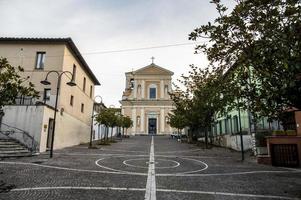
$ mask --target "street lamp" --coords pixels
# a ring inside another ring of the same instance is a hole
[[[74,82],[74,78],[72,73],[69,71],[65,71],[61,72],[53,70],[47,73],[45,80],[42,80],[40,83],[44,85],[51,85],[51,84],[48,80],[48,75],[52,73],[56,73],[57,75],[57,86],[56,97],[55,104],[54,119],[52,131],[51,141],[50,154],[50,158],[54,157],[53,156],[54,137],[55,130],[56,118],[57,106],[59,91],[61,82],[61,78],[63,74],[67,74],[67,73],[71,75],[71,77],[72,77],[70,81],[66,83],[67,85],[72,86],[76,86],[76,83]]]
[[[238,110],[239,126],[240,137],[241,149],[241,160],[244,161],[244,149],[243,140],[242,129],[241,120],[240,105],[239,98],[237,98],[237,106]]]
[[[101,99],[100,103],[102,103],[102,97],[100,95],[96,95],[98,96],[95,96],[93,100],[92,113],[92,117],[91,128],[90,137],[89,148],[93,147],[92,146],[92,142],[93,128],[94,115],[95,103],[98,103],[94,100],[99,97]]]

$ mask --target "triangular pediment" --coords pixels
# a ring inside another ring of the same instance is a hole
[[[166,69],[154,64],[154,63],[151,64],[145,67],[139,69],[133,72],[136,74],[145,75],[170,75],[170,76],[174,74],[172,71]]]

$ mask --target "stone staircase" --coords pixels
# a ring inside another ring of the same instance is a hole
[[[15,140],[11,139],[0,139],[0,158],[13,157],[17,157],[32,156],[32,152],[28,149],[19,143]]]

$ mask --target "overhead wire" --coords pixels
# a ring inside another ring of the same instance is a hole
[[[85,52],[80,54],[83,55],[92,55],[103,54],[118,53],[135,51],[139,51],[146,50],[155,49],[172,47],[183,46],[193,45],[197,45],[197,43],[195,42],[190,42],[188,43],[180,43],[164,45],[153,46],[136,48],[132,48],[115,50],[98,51],[90,52]],[[27,56],[22,55],[18,56],[10,56],[6,58],[17,58],[21,57],[26,58],[34,58],[37,56]],[[63,55],[47,55],[48,59],[50,57],[57,57],[72,56],[72,54],[65,54]]]

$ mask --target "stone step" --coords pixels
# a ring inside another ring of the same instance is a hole
[[[16,143],[14,144],[0,144],[0,148],[1,148],[4,147],[2,148],[9,147],[19,147],[23,145],[21,145]]]
[[[8,154],[7,154],[0,152],[0,158],[4,158],[19,157],[25,157],[32,156],[32,153],[30,152],[22,153]]]
[[[25,147],[20,144],[16,141],[12,139],[0,139],[0,158],[13,157],[19,157],[32,156],[32,153]]]
[[[14,151],[27,150],[27,151],[29,150],[23,147],[15,147],[13,148],[0,148],[0,152],[9,151]]]
[[[0,153],[3,154],[9,154],[22,153],[26,153],[30,152],[30,151],[26,149],[18,150],[12,149],[14,150],[0,150]]]
[[[14,141],[0,141],[0,145],[11,145],[20,144]]]

